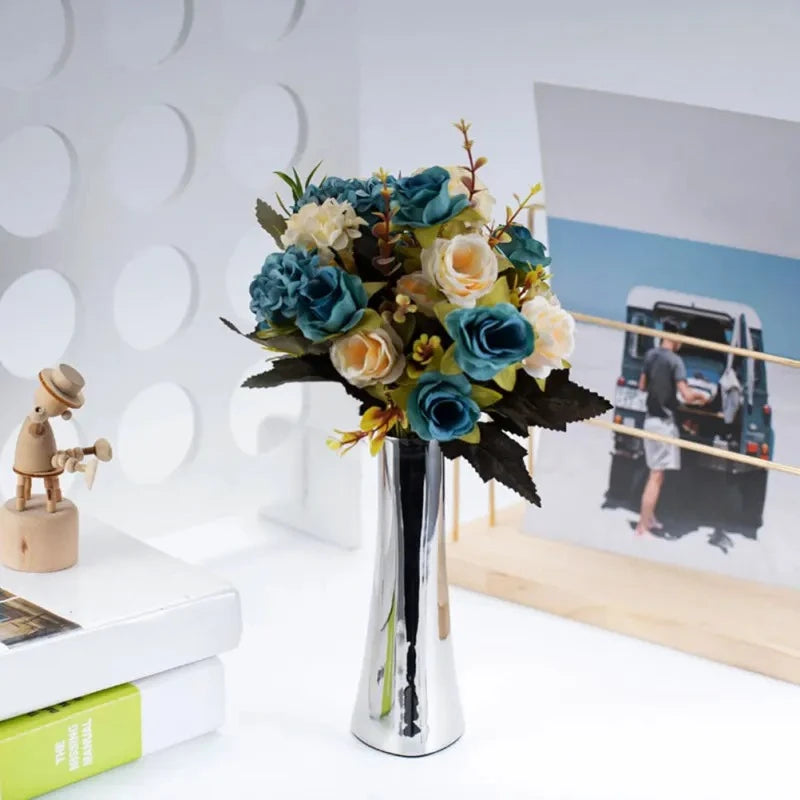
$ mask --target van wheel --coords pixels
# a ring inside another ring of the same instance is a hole
[[[628,505],[632,503],[638,507],[646,476],[643,459],[632,459],[628,457],[613,454],[609,475],[607,498],[608,505]]]
[[[750,472],[744,473],[739,476],[739,490],[741,505],[740,521],[753,528],[760,528],[763,524],[763,511],[766,497],[767,479],[767,470],[757,469]]]

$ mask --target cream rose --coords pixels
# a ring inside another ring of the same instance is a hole
[[[489,192],[486,185],[476,176],[475,185],[476,192],[473,196],[471,203],[472,207],[476,209],[486,223],[491,221],[496,199]],[[456,166],[445,167],[451,176],[448,186],[448,191],[451,197],[461,194],[468,195],[469,191],[461,179],[470,176],[470,171],[464,167]],[[481,223],[474,223],[474,227],[479,227]]]
[[[555,297],[549,300],[542,296],[537,296],[522,305],[521,312],[534,329],[535,337],[534,352],[522,361],[523,367],[528,374],[535,378],[546,378],[553,369],[561,369],[563,360],[568,358],[574,350],[574,341],[575,323],[571,315],[562,308]]]
[[[397,333],[390,327],[382,327],[372,331],[357,332],[335,340],[330,350],[331,360],[335,368],[348,382],[357,387],[363,387],[379,383],[391,383],[399,378],[406,366],[406,360],[402,352],[402,341]]]
[[[433,316],[433,308],[436,302],[443,298],[434,283],[420,270],[403,276],[397,280],[397,292],[408,296],[421,312]]]
[[[302,206],[297,212],[288,218],[286,230],[280,239],[285,247],[294,245],[307,249],[318,248],[322,253],[329,250],[342,251],[347,250],[352,240],[361,236],[359,225],[366,225],[365,220],[358,216],[350,203],[346,201],[339,202],[333,198],[329,198],[320,205],[312,202]]]
[[[479,234],[462,234],[449,239],[436,239],[432,245],[421,252],[421,261],[424,274],[443,292],[451,303],[463,307],[474,307],[477,299],[490,291],[498,277],[498,265],[496,256],[486,240]]]

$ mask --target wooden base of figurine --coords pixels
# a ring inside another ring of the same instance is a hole
[[[12,569],[25,572],[38,573],[52,572],[72,567],[78,560],[78,509],[72,502],[66,499],[59,501],[56,512],[48,513],[46,509],[46,499],[44,495],[33,495],[27,502],[25,511],[17,511],[14,498],[0,507],[0,562]]]

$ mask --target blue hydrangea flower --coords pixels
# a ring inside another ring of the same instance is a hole
[[[411,428],[421,439],[428,440],[447,441],[464,436],[472,431],[480,416],[480,408],[470,395],[471,389],[470,383],[463,375],[449,376],[436,372],[426,372],[421,375],[418,383],[409,395],[407,409],[407,415]]]
[[[358,324],[363,316],[367,303],[368,297],[361,280],[358,276],[352,275],[337,267],[326,266],[317,270],[299,291],[297,305],[297,324],[305,337],[315,342],[321,341],[329,336],[345,332]]]
[[[334,176],[329,176],[324,179],[319,186],[312,184],[307,188],[301,198],[295,204],[292,211],[296,212],[302,206],[312,202],[319,205],[329,198],[333,198],[339,202],[346,201],[352,205],[358,215],[363,217],[383,208],[383,200],[380,194],[382,182],[374,176],[366,180],[356,179],[344,179]],[[392,186],[396,180],[390,175],[386,184]]]
[[[269,255],[263,265],[259,274],[255,276],[250,286],[250,309],[255,316],[260,328],[285,325],[295,318],[299,293],[319,266],[319,258],[315,250],[312,254],[296,247],[290,247],[284,252],[280,252]]]
[[[448,190],[450,175],[448,171],[436,165],[415,175],[398,179],[394,186],[393,203],[394,209],[393,224],[413,227],[428,227],[446,222],[454,217],[470,204],[466,194],[458,194],[451,197]]]
[[[478,306],[474,308],[452,310],[445,319],[445,327],[455,343],[455,360],[464,372],[475,380],[483,381],[490,379],[505,367],[520,362],[534,351],[534,330],[525,317],[511,303],[500,303],[493,306]]]
[[[546,256],[546,250],[544,245],[533,237],[528,228],[518,225],[511,225],[507,232],[511,237],[511,241],[497,245],[503,254],[508,258],[517,269],[528,272],[538,265],[546,266],[551,263],[551,259]]]

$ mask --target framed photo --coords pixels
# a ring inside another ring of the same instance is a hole
[[[490,487],[485,515],[467,524],[459,513],[450,552],[450,572],[454,583],[784,679],[800,682],[800,549],[794,501],[800,482],[800,229],[792,219],[800,203],[800,188],[785,166],[800,162],[800,125],[673,103],[539,84],[536,94],[547,201],[547,241],[557,269],[554,290],[578,321],[572,374],[583,384],[613,399],[614,408],[606,417],[562,432],[535,431],[530,441],[531,468],[543,499],[542,508],[502,503]]]

